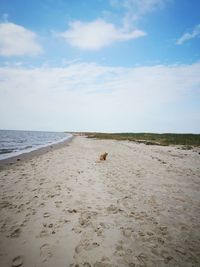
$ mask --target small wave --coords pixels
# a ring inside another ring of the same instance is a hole
[[[34,146],[28,145],[30,146],[26,146],[25,148],[22,148],[22,150],[27,149],[29,149],[33,147]]]
[[[0,154],[5,154],[14,152],[14,150],[12,149],[0,149]]]
[[[41,138],[41,142],[34,142],[33,138],[37,138],[38,137],[34,135],[37,135],[41,133],[33,133],[33,136],[31,136],[32,140],[31,139],[28,141],[33,143],[31,144],[24,144],[24,146],[23,146],[4,148],[5,145],[3,143],[3,147],[0,148],[0,160],[1,160],[13,157],[18,156],[22,154],[31,152],[38,149],[46,147],[62,142],[71,138],[73,136],[70,134],[65,134],[60,138],[56,140],[48,140],[43,139],[45,138]],[[14,134],[13,139],[13,144],[14,144],[18,143],[15,141],[16,137]],[[47,139],[49,134],[47,131],[47,138],[45,139]],[[0,143],[2,146],[1,142]]]

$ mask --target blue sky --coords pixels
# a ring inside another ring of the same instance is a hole
[[[200,0],[95,0],[77,0],[73,1],[59,0],[28,1],[24,0],[0,0],[0,114],[0,128],[13,129],[48,130],[131,132],[189,132],[200,133],[200,18],[199,14],[200,6]]]

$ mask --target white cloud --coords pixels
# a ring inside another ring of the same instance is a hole
[[[11,56],[32,55],[36,55],[41,53],[42,52],[42,48],[39,44],[37,40],[37,35],[33,32],[19,25],[9,22],[3,22],[5,23],[0,23],[0,55],[3,56]]]
[[[114,23],[109,23],[102,19],[97,19],[93,21],[89,22],[75,21],[70,23],[68,29],[64,32],[57,34],[57,36],[63,37],[67,43],[80,49],[85,50],[97,50],[116,42],[132,40],[147,35],[144,31],[136,29],[136,21],[142,17],[146,14],[165,6],[165,4],[173,0],[110,0],[111,6],[120,10],[121,17],[119,17],[119,21],[123,27],[117,27]],[[112,13],[114,16],[114,9],[112,12],[104,10],[103,13],[104,17],[108,16],[112,18]]]
[[[132,27],[135,22],[146,14],[151,12],[157,9],[159,9],[165,6],[170,0],[110,0],[110,2],[111,6],[121,9],[123,8],[124,10],[123,22],[124,28],[128,29]]]
[[[159,65],[148,67],[123,68],[102,66],[94,64],[80,63],[61,68],[57,68],[43,67],[31,69],[27,69],[23,67],[0,67],[0,128],[15,129],[54,130],[89,131],[108,131],[129,132],[134,131],[175,132],[200,132],[200,109],[199,105],[192,105],[200,102],[200,78],[199,74],[200,68],[200,64],[169,66]]]
[[[101,19],[96,20],[91,22],[87,22],[75,21],[69,24],[70,28],[66,31],[58,34],[60,36],[64,38],[66,42],[73,46],[77,47],[84,50],[97,50],[109,45],[115,42],[122,41],[126,41],[138,38],[147,34],[141,30],[126,31],[123,29],[118,29],[114,24],[108,23]]]
[[[200,24],[199,24],[197,25],[196,25],[191,33],[188,33],[188,32],[184,34],[177,40],[176,44],[179,45],[180,45],[189,40],[193,39],[197,37],[200,37]]]
[[[111,0],[111,4],[115,2],[118,5],[123,5],[123,7],[130,10],[135,11],[135,13],[140,14],[145,14],[152,11],[153,10],[162,7],[165,3],[169,1],[170,0]]]

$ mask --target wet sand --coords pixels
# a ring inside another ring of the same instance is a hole
[[[126,141],[102,140],[89,139],[82,136],[77,136],[66,145],[35,156],[18,161],[12,165],[3,166],[0,172],[0,266],[59,267],[91,266],[98,267],[121,266],[200,266],[200,153],[200,149],[183,150],[175,146],[167,146],[167,147],[138,144]],[[105,151],[109,153],[106,161],[98,162],[99,155]]]

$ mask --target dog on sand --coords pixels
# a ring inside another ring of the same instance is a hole
[[[108,154],[106,151],[104,154],[100,155],[100,160],[106,160],[106,158]]]

